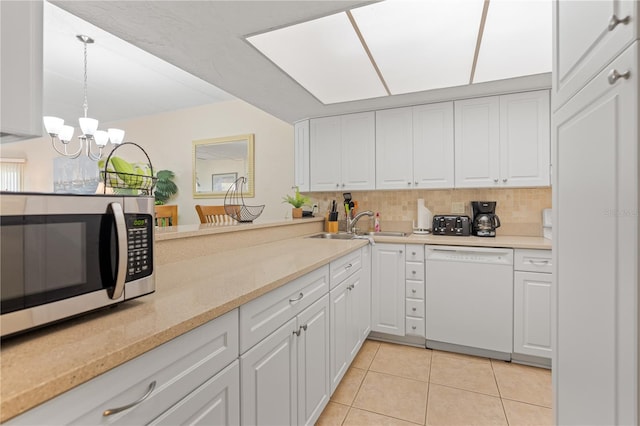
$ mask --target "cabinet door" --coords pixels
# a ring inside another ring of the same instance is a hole
[[[349,300],[348,282],[345,280],[330,291],[330,340],[331,338],[330,351],[331,393],[333,393],[349,366],[348,349],[349,332],[347,328],[350,319]]]
[[[296,317],[292,319],[240,357],[241,374],[241,421],[243,425],[291,425],[297,423],[297,357],[295,341]]]
[[[553,3],[554,11],[554,54],[553,69],[554,111],[563,105],[609,63],[638,37],[638,2],[623,0],[602,0],[598,1],[558,1]],[[628,24],[620,23],[610,30],[609,25],[614,15],[618,18],[630,17]]]
[[[413,187],[413,149],[412,108],[396,108],[376,112],[376,189],[409,189]]]
[[[341,116],[333,116],[310,120],[310,191],[334,191],[340,189],[341,173]]]
[[[514,276],[514,352],[518,353],[550,358],[552,346],[551,341],[551,301],[552,283],[551,274],[525,272],[515,271]]]
[[[363,342],[367,337],[371,330],[371,258],[372,254],[371,245],[367,245],[362,248],[362,255],[361,282],[358,290],[357,297],[359,301],[360,321],[360,331]]]
[[[515,187],[548,186],[550,182],[550,127],[549,104],[549,92],[545,90],[500,96],[500,184],[504,186]]]
[[[554,225],[553,254],[556,303],[554,307],[557,317],[553,365],[556,382],[556,424],[637,424],[638,401],[637,370],[638,330],[636,320],[638,313],[638,130],[638,45],[637,41],[601,72],[554,115]],[[630,69],[630,77],[610,84],[606,75],[614,69],[622,73]],[[595,237],[588,230],[593,229],[594,220],[605,225],[607,230]],[[585,200],[596,200],[596,214],[585,214]],[[598,371],[596,383],[593,378],[587,371]]]
[[[310,191],[310,174],[309,170],[310,166],[310,147],[309,120],[305,120],[300,122],[295,123],[294,128],[294,185],[298,187],[301,192]]]
[[[151,423],[149,425],[223,425],[227,426],[238,425],[240,421],[240,388],[239,363],[237,360],[205,383]]]
[[[375,188],[375,119],[374,112],[364,112],[366,113],[350,114],[341,116],[341,139],[342,143],[341,148],[342,163],[341,170],[341,189],[356,190],[367,190]]]
[[[499,176],[499,97],[485,97],[475,99],[455,101],[455,187],[498,187]]]
[[[298,373],[298,416],[297,425],[313,425],[319,417],[322,411],[328,402],[331,394],[329,357],[330,341],[330,314],[329,295],[327,294],[300,314],[298,318],[298,328],[300,335],[296,337],[297,343]]]
[[[413,186],[417,188],[454,188],[454,133],[453,102],[432,104],[413,107]]]
[[[372,331],[381,332],[394,335],[405,336],[405,260],[404,245],[394,244],[376,244],[372,250]]]
[[[361,296],[363,288],[361,280],[361,275],[359,271],[347,280],[347,288],[349,292],[347,299],[347,309],[348,321],[345,325],[347,329],[347,343],[346,347],[348,364],[355,358],[363,342],[361,326],[361,309],[364,301]]]

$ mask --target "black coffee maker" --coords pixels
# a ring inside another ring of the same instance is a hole
[[[481,201],[472,201],[471,203],[473,214],[472,234],[481,237],[496,237],[496,228],[500,227],[500,221],[497,215],[495,214],[496,202],[492,201],[491,202]]]

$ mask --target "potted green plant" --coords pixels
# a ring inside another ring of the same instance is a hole
[[[302,206],[310,205],[311,200],[308,196],[302,195],[299,191],[299,189],[296,185],[295,190],[295,194],[293,197],[288,195],[283,198],[283,202],[289,203],[293,206],[292,211],[292,218],[302,218]]]
[[[157,180],[154,194],[155,198],[155,205],[163,205],[167,203],[178,191],[178,187],[173,180],[175,175],[172,171],[168,170],[161,170],[156,173]]]

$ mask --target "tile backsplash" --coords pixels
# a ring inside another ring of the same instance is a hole
[[[351,191],[353,200],[358,200],[359,211],[370,210],[380,213],[382,230],[403,230],[411,226],[411,222],[417,219],[417,199],[425,199],[425,205],[434,214],[453,214],[455,205],[462,203],[465,210],[464,215],[472,216],[470,201],[497,201],[496,213],[499,217],[502,225],[497,231],[499,235],[542,236],[542,209],[551,208],[551,187],[539,188],[484,189],[409,190],[401,190]],[[324,215],[331,201],[335,199],[340,206],[343,197],[342,192],[319,192],[309,193],[314,203],[318,203],[320,214]]]

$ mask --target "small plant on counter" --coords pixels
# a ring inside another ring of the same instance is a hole
[[[296,191],[295,192],[295,196],[291,196],[287,195],[288,196],[283,197],[283,203],[285,202],[291,204],[295,208],[300,208],[306,205],[310,205],[311,199],[307,196],[302,195],[299,191],[299,187],[295,187]]]
[[[168,170],[161,170],[156,173],[157,178],[155,190],[154,194],[155,196],[155,205],[163,205],[167,203],[178,191],[178,187],[173,180],[175,175],[172,171]]]

